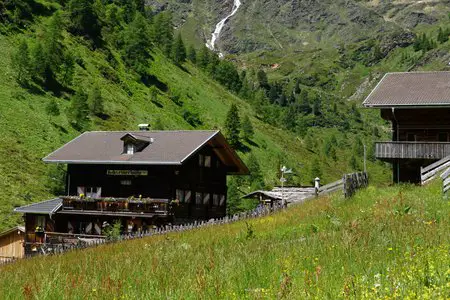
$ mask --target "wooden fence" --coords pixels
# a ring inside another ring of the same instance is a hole
[[[448,199],[448,193],[450,189],[450,166],[448,169],[441,174],[441,176],[440,176],[443,181],[443,194],[445,199]]]
[[[341,190],[343,191],[345,197],[348,198],[352,196],[357,190],[368,186],[368,176],[366,172],[355,172],[357,173],[346,174],[339,180],[320,187],[316,193],[318,195],[322,195]]]
[[[441,172],[445,170],[450,167],[450,156],[448,156],[428,166],[423,168],[421,166],[421,184],[423,185],[435,178]]]
[[[4,256],[0,256],[0,265],[5,264],[11,263],[17,260],[19,258],[15,257],[10,257]]]
[[[280,205],[275,205],[272,207],[259,207],[256,209],[251,211],[239,213],[232,216],[226,216],[222,218],[215,219],[211,219],[207,221],[195,221],[191,223],[180,225],[167,225],[155,228],[148,231],[125,234],[115,237],[90,239],[78,237],[62,237],[58,240],[54,239],[50,242],[40,244],[32,243],[25,243],[25,247],[33,248],[33,251],[29,252],[28,257],[39,255],[45,255],[60,254],[72,250],[88,248],[110,243],[115,242],[159,235],[175,232],[179,232],[216,225],[233,223],[235,222],[252,218],[263,217],[285,208]]]
[[[227,216],[220,218],[201,221],[194,221],[191,223],[179,225],[167,225],[153,228],[152,230],[140,232],[125,234],[115,237],[103,238],[100,236],[97,238],[86,238],[79,236],[61,234],[59,238],[55,238],[56,234],[53,234],[51,239],[47,239],[47,242],[41,244],[31,243],[25,243],[25,247],[29,249],[27,252],[27,257],[39,255],[45,255],[60,254],[72,250],[88,248],[115,242],[141,238],[165,234],[173,232],[181,232],[189,230],[223,224],[233,223],[238,221],[266,216],[286,208],[281,205],[274,205],[271,207],[259,207],[254,210],[240,213],[231,216]],[[357,189],[367,186],[367,173],[353,173],[344,175],[343,178],[337,181],[323,186],[318,189],[318,194],[323,195],[334,191],[343,190],[346,197],[350,197]]]

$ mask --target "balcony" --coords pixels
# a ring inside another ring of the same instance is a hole
[[[59,213],[91,215],[131,216],[150,215],[168,216],[171,215],[171,205],[167,199],[151,199],[147,198],[143,199],[115,198],[86,198],[70,196],[65,197],[61,197],[63,200],[63,208]]]
[[[450,142],[409,142],[403,141],[401,142],[380,142],[376,143],[375,154],[376,158],[384,160],[397,159],[423,159],[438,160],[450,155]]]

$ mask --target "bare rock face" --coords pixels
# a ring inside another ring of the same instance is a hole
[[[312,47],[326,43],[330,45],[356,43],[366,40],[374,40],[381,41],[381,49],[385,54],[397,47],[410,44],[414,36],[408,30],[420,24],[431,24],[435,22],[447,11],[450,0],[426,0],[422,1],[408,0],[396,1],[386,0],[241,0],[242,4],[236,14],[227,21],[216,43],[217,48],[222,52],[230,54],[269,50],[287,50],[300,51],[307,45]],[[148,0],[148,4],[156,10],[169,10],[173,12],[175,26],[179,27],[189,23],[192,36],[187,39],[200,43],[210,39],[215,27],[218,22],[231,12],[234,0]]]

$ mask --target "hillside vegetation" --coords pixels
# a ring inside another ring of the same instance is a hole
[[[449,202],[442,199],[440,182],[435,182],[425,188],[406,185],[385,188],[370,187],[357,193],[353,198],[345,199],[340,194],[319,198],[266,217],[230,224],[118,243],[56,256],[28,259],[0,268],[0,294],[9,299],[25,298],[62,299],[66,298],[129,299],[285,299],[336,299],[343,298],[366,299],[382,298],[397,299],[447,299],[450,295],[450,237],[448,233],[450,208]]]
[[[191,47],[184,47],[182,37],[173,32],[171,15],[166,12],[156,13],[144,6],[142,1],[38,1],[15,0],[0,7],[0,74],[0,129],[2,133],[0,151],[0,230],[20,222],[20,215],[11,214],[13,207],[46,199],[62,193],[64,185],[64,166],[47,166],[42,163],[41,158],[86,130],[135,130],[137,124],[149,122],[153,129],[225,129],[225,118],[232,104],[238,106],[240,119],[252,124],[254,134],[241,140],[237,149],[252,171],[252,176],[230,180],[229,198],[231,210],[246,209],[247,204],[241,204],[239,197],[255,188],[279,185],[279,167],[284,164],[296,172],[288,180],[291,185],[308,184],[318,175],[324,183],[336,180],[345,173],[362,168],[363,144],[367,144],[369,154],[373,146],[373,140],[387,135],[382,123],[374,123],[378,118],[376,113],[360,113],[356,105],[340,100],[335,102],[332,94],[304,90],[306,96],[302,106],[290,110],[271,101],[269,95],[279,97],[280,87],[268,82],[263,70],[255,69],[239,73],[233,64],[199,48],[194,56]],[[369,169],[374,182],[388,182],[389,170],[369,155]]]

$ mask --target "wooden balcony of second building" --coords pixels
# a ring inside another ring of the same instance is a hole
[[[421,159],[438,160],[450,155],[450,142],[423,142],[393,141],[387,142],[377,142],[375,145],[375,155],[377,159],[386,160],[388,161],[394,159]]]
[[[65,213],[69,214],[98,215],[125,216],[152,216],[156,215],[161,216],[167,216],[171,215],[171,202],[167,199],[134,198],[114,198],[110,197],[106,198],[90,198],[71,196],[62,196],[63,204],[62,210],[58,214]]]

